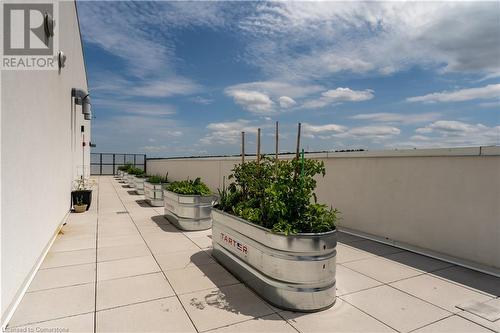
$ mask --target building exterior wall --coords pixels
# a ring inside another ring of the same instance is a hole
[[[342,213],[340,227],[396,245],[405,247],[496,274],[500,271],[500,147],[470,148],[345,153],[313,154],[307,157],[324,160],[327,174],[324,179],[319,178],[317,192],[319,201],[338,208]],[[169,174],[170,180],[201,177],[214,192],[222,186],[223,176],[228,176],[235,163],[240,163],[240,158],[191,158],[187,159],[148,159],[148,174]]]
[[[59,5],[59,15],[56,19],[59,47],[67,56],[66,66],[59,72],[55,70],[28,70],[2,71],[1,78],[1,208],[1,305],[3,323],[22,293],[31,273],[38,263],[70,209],[70,195],[73,180],[83,173],[84,164],[87,174],[89,169],[89,159],[90,121],[83,119],[81,106],[72,106],[71,89],[76,88],[88,90],[81,42],[75,4],[73,1],[61,1]],[[81,124],[85,127],[85,139],[88,145],[82,153],[82,141]]]

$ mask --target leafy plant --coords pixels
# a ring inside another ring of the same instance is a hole
[[[147,180],[149,183],[156,184],[168,183],[168,172],[164,177],[156,175],[150,176]]]
[[[320,161],[303,159],[283,160],[276,161],[272,158],[264,157],[261,162],[251,161],[235,166],[229,179],[233,181],[227,188],[219,189],[219,199],[218,208],[227,212],[243,218],[249,221],[277,232],[288,234],[303,233],[313,233],[326,232],[335,229],[335,223],[338,218],[338,210],[329,208],[325,205],[317,203],[315,192],[316,184],[315,176],[320,175],[325,176],[324,162]]]
[[[129,163],[126,164],[118,167],[118,170],[122,171],[127,172],[133,167],[133,165]]]
[[[207,185],[203,183],[199,177],[194,180],[187,180],[172,182],[167,186],[167,190],[180,194],[189,195],[210,195],[211,192]]]
[[[95,180],[87,178],[84,178],[83,176],[79,176],[81,177],[73,181],[73,190],[76,191],[92,190],[95,184]]]
[[[144,176],[144,171],[141,169],[134,167],[130,167],[132,168],[129,168],[127,172],[132,175],[139,176],[137,177]]]
[[[84,204],[84,199],[82,195],[80,195],[75,198],[76,203],[74,203],[78,206],[80,206]]]

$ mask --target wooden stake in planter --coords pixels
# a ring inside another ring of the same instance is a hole
[[[296,153],[296,159],[299,160],[300,141],[301,131],[301,123],[298,123],[298,131],[297,136]]]
[[[243,130],[241,133],[242,137],[241,150],[241,159],[242,159],[241,163],[244,164],[245,162],[245,133]]]
[[[296,153],[295,160],[298,162],[299,162],[300,154],[299,156],[300,143],[301,125],[301,123],[298,123],[297,143],[296,146]],[[296,179],[298,171],[297,169],[298,165],[298,163],[297,163],[295,167],[294,174],[294,179]]]
[[[276,121],[275,138],[275,150],[276,150],[275,154],[275,158],[276,162],[278,161],[279,149],[279,125],[278,121]]]
[[[257,164],[260,164],[260,156],[261,140],[261,130],[262,129],[258,128],[257,135]]]

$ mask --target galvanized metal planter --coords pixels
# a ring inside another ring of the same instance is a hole
[[[212,231],[213,255],[222,265],[267,301],[280,308],[294,311],[311,312],[323,310],[333,305],[336,299],[336,253],[337,235],[335,230],[324,233],[288,235],[274,233],[269,230],[219,210],[213,208],[212,213],[213,222]]]
[[[164,189],[163,195],[164,197],[165,217],[180,229],[189,231],[209,229],[212,225],[211,210],[213,206],[213,196],[187,195],[178,194]]]
[[[144,191],[145,199],[151,206],[158,207],[162,207],[164,204],[163,192],[163,188],[165,184],[155,184],[145,181],[144,184]]]
[[[125,180],[129,187],[130,188],[134,188],[135,186],[135,175],[127,174],[126,178]]]
[[[144,183],[146,180],[146,178],[145,177],[141,177],[135,176],[134,179],[135,185],[134,187],[137,194],[142,195],[145,193],[144,190]]]

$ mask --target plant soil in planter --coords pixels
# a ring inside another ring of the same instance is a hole
[[[212,225],[211,210],[213,206],[213,196],[189,195],[178,194],[167,190],[163,190],[165,217],[176,226],[181,229],[191,231],[209,229]]]
[[[276,233],[270,230],[219,210],[213,208],[212,213],[213,223],[212,230],[213,256],[228,270],[268,302],[282,309],[306,312],[320,311],[333,305],[336,299],[336,281],[335,277],[336,265],[336,251],[337,237],[336,230],[322,233],[303,233],[288,235]]]
[[[75,205],[73,206],[75,214],[76,213],[82,213],[86,211],[88,206],[85,204],[81,205]]]
[[[73,206],[77,204],[79,198],[80,200],[81,198],[81,203],[87,206],[86,210],[89,210],[92,200],[92,190],[75,190],[71,192],[72,204]]]

